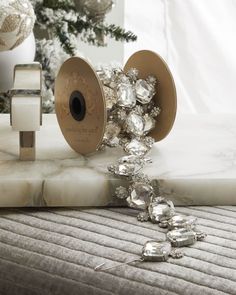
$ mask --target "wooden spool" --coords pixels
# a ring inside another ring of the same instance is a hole
[[[102,84],[94,69],[88,62],[81,58],[77,57],[72,57],[63,63],[56,79],[55,88],[55,101],[56,113],[60,128],[66,140],[73,150],[81,154],[88,154],[96,151],[102,142],[107,122],[107,114],[105,98]],[[177,105],[176,89],[172,75],[167,65],[161,57],[154,52],[147,50],[143,50],[135,53],[129,58],[124,67],[124,72],[133,67],[139,69],[139,78],[145,78],[151,74],[155,75],[158,79],[157,90],[154,98],[155,104],[161,108],[161,113],[157,118],[156,128],[150,134],[157,142],[165,138],[171,130],[175,120]]]

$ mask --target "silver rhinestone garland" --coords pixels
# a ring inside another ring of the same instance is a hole
[[[142,169],[146,164],[151,162],[151,159],[146,156],[153,145],[155,141],[152,137],[148,135],[155,127],[156,121],[156,117],[160,114],[161,110],[154,102],[153,98],[156,92],[157,80],[153,75],[149,75],[146,79],[138,79],[138,69],[132,68],[125,74],[120,68],[106,68],[98,71],[99,76],[103,83],[107,108],[108,120],[102,146],[107,146],[112,147],[120,145],[127,155],[122,157],[112,164],[108,166],[108,171],[119,177],[126,179],[129,187],[120,186],[115,189],[115,196],[120,199],[126,200],[128,206],[136,209],[140,209],[137,219],[142,222],[150,221],[157,224],[159,227],[167,229],[166,241],[147,241],[144,246],[142,252],[141,259],[135,259],[120,265],[137,261],[166,261],[168,257],[179,258],[183,256],[183,253],[171,248],[192,245],[195,241],[204,239],[206,235],[196,230],[196,218],[191,216],[184,216],[176,213],[173,203],[160,195],[159,189],[146,174],[142,173]],[[96,270],[100,270],[104,264],[95,267]],[[111,269],[115,266],[104,269],[103,270]]]

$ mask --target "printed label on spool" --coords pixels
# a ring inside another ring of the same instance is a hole
[[[55,94],[55,102],[57,118],[62,132],[69,145],[77,152],[83,154],[87,154],[96,151],[102,141],[106,123],[106,112],[105,101],[102,89],[102,86],[93,68],[84,60],[77,57],[72,57],[63,64],[56,79]]]

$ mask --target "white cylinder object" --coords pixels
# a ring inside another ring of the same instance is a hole
[[[40,129],[40,122],[41,102],[40,97],[29,97],[25,96],[27,97],[13,97],[12,100],[12,105],[11,109],[12,115],[12,129],[15,131],[39,131]]]
[[[18,64],[30,63],[34,61],[36,48],[35,45],[35,39],[33,33],[31,33],[31,35],[20,45],[14,49],[9,51],[4,51],[0,52],[0,92],[5,92],[9,90],[13,87],[13,79],[14,67],[17,63]]]

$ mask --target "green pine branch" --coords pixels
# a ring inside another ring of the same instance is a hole
[[[90,44],[97,46],[103,46],[107,45],[103,41],[103,36],[109,37],[118,41],[132,42],[137,40],[137,36],[130,31],[125,30],[119,26],[112,24],[108,25],[101,22],[97,22],[85,15],[81,12],[77,12],[73,0],[43,0],[45,1],[36,3],[35,10],[37,17],[37,21],[36,25],[43,28],[47,23],[47,30],[50,36],[53,36],[58,38],[63,48],[67,53],[71,55],[75,55],[76,49],[71,42],[69,34],[73,34],[75,36],[80,36],[82,40]],[[58,19],[56,23],[49,19],[46,12],[45,7],[53,10],[54,14],[59,13],[63,11],[69,12],[73,12],[77,16],[77,20],[71,20],[66,17]],[[68,34],[61,29],[63,27],[63,23],[68,25]]]

